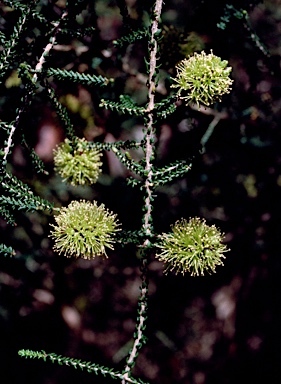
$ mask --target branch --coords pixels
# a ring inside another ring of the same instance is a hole
[[[72,367],[76,369],[78,368],[82,370],[85,370],[90,373],[95,373],[96,375],[100,374],[105,377],[109,377],[113,379],[123,379],[122,373],[115,371],[111,368],[108,368],[100,365],[85,361],[81,361],[81,360],[68,357],[64,357],[60,355],[53,353],[47,353],[43,350],[39,352],[40,351],[27,350],[23,349],[18,351],[19,356],[27,358],[35,359],[35,358],[39,359],[43,359],[45,362],[48,358],[53,364],[55,362],[61,365]],[[133,378],[127,378],[126,382],[133,384],[145,384],[141,380],[137,380]]]
[[[45,48],[35,68],[36,73],[34,73],[31,79],[31,83],[35,84],[38,78],[38,73],[42,72],[44,62],[47,55],[49,55],[50,51],[54,45],[56,40],[56,37],[60,29],[60,25],[63,20],[67,15],[67,11],[64,11],[59,21],[55,25],[53,29],[53,35],[49,42]],[[30,102],[30,95],[29,93],[25,95],[22,106],[18,111],[16,118],[10,130],[8,139],[6,145],[4,149],[4,154],[3,159],[5,162],[12,146],[12,139],[15,132],[19,124],[20,117],[25,111]]]
[[[227,112],[225,111],[220,112],[214,109],[208,107],[198,106],[194,104],[189,106],[191,107],[191,108],[200,112],[206,115],[213,115],[214,117],[210,124],[209,125],[205,133],[202,137],[200,143],[202,146],[203,151],[205,151],[205,146],[208,141],[213,133],[214,130],[218,123],[223,119],[227,119],[229,116]]]
[[[155,6],[153,12],[154,17],[151,28],[151,36],[149,44],[150,49],[149,66],[148,93],[148,100],[146,124],[145,149],[145,169],[147,176],[144,184],[145,194],[145,198],[143,222],[142,229],[146,237],[142,245],[143,254],[141,271],[143,272],[141,276],[142,282],[140,292],[138,314],[138,321],[136,325],[136,333],[133,346],[127,359],[127,363],[124,372],[124,378],[121,384],[125,384],[130,375],[140,348],[145,340],[143,333],[145,326],[147,306],[148,286],[148,276],[147,272],[148,258],[146,252],[150,247],[150,239],[153,233],[152,218],[153,184],[153,162],[155,155],[155,143],[156,139],[154,115],[155,103],[156,75],[157,63],[157,42],[158,26],[161,14],[163,0],[156,0]]]
[[[5,72],[9,67],[10,61],[13,57],[13,53],[15,52],[16,45],[18,44],[21,33],[25,30],[27,22],[32,10],[32,6],[34,6],[35,2],[34,0],[33,3],[28,7],[25,6],[21,7],[22,14],[14,28],[13,32],[9,39],[5,43],[5,36],[2,32],[1,35],[2,39],[4,48],[0,58],[0,76],[2,77],[5,73]]]

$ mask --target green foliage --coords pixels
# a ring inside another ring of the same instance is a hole
[[[226,4],[225,7],[223,16],[221,16],[220,21],[217,25],[218,27],[219,28],[223,30],[227,27],[226,26],[230,21],[232,17],[239,19],[246,19],[248,18],[248,14],[246,10],[242,9],[236,9],[233,5],[229,4]]]
[[[143,146],[144,142],[137,142],[133,140],[127,140],[125,141],[116,141],[112,143],[108,142],[102,142],[104,143],[98,142],[88,142],[87,145],[89,148],[93,148],[102,149],[107,151],[111,151],[112,150],[116,152],[117,152],[123,149],[137,149]]]
[[[157,103],[155,103],[155,109],[157,117],[165,119],[171,114],[176,111],[176,103],[177,97],[174,95],[172,95],[168,97]]]
[[[184,176],[191,168],[192,164],[188,164],[188,162],[184,160],[181,160],[164,167],[160,168],[156,168],[153,175],[153,182],[156,186],[163,185],[164,185],[178,178],[180,178]]]
[[[224,30],[227,28],[227,25],[233,17],[234,18],[243,21],[243,25],[246,31],[246,36],[253,41],[257,48],[262,52],[264,56],[269,57],[270,57],[270,53],[260,39],[251,26],[249,19],[249,15],[247,11],[246,10],[241,8],[239,9],[235,8],[234,6],[230,4],[226,4],[225,8],[224,9],[224,14],[221,16],[220,21],[217,25],[218,28]]]
[[[18,351],[19,356],[26,358],[35,359],[42,359],[45,361],[49,360],[53,363],[57,363],[60,365],[65,365],[76,369],[85,370],[90,373],[94,373],[97,375],[101,375],[105,377],[109,377],[113,379],[118,379],[123,380],[124,376],[124,373],[119,372],[100,365],[85,361],[80,361],[82,360],[62,356],[54,353],[47,353],[44,351],[39,351],[25,350],[23,349]],[[139,379],[137,380],[132,377],[128,377],[125,381],[134,384],[146,384],[145,382]]]
[[[8,2],[8,6],[14,7],[20,9],[22,13],[18,20],[10,37],[6,38],[6,41],[3,46],[3,50],[0,56],[0,79],[5,75],[12,61],[17,55],[16,49],[20,39],[21,35],[24,31],[27,25],[28,18],[32,16],[32,6],[26,5],[21,4],[17,2]],[[2,34],[2,36],[2,42],[4,39]],[[34,1],[33,4],[34,7]]]
[[[15,255],[16,254],[15,250],[11,247],[9,247],[3,244],[0,244],[0,253],[5,256],[10,256],[10,257]]]
[[[69,70],[70,71],[60,69],[50,68],[47,72],[48,77],[49,76],[54,76],[55,79],[62,80],[71,81],[76,83],[90,85],[100,86],[103,87],[114,81],[112,79],[108,79],[101,76],[97,76],[81,73],[76,72]]]
[[[0,126],[4,138],[1,152],[0,195],[0,213],[7,223],[15,226],[17,215],[22,212],[47,211],[52,214],[57,213],[50,236],[54,241],[53,251],[68,257],[91,259],[97,256],[108,256],[116,243],[125,246],[132,244],[138,248],[140,268],[140,288],[133,345],[126,357],[125,367],[122,372],[96,364],[41,351],[20,350],[19,355],[26,358],[47,360],[114,379],[118,379],[123,383],[143,384],[142,380],[133,378],[132,371],[141,350],[146,341],[145,335],[148,312],[148,264],[157,249],[156,258],[165,262],[167,271],[197,276],[215,272],[217,266],[223,264],[222,260],[227,249],[223,242],[223,235],[217,227],[207,225],[205,219],[191,218],[188,222],[184,218],[173,225],[170,233],[155,234],[153,211],[160,186],[164,186],[186,176],[192,167],[193,160],[178,159],[161,166],[157,154],[160,123],[171,117],[181,103],[179,99],[196,104],[198,110],[221,100],[222,95],[229,93],[233,81],[230,77],[231,68],[227,66],[228,62],[213,54],[196,53],[181,61],[169,72],[165,71],[165,80],[173,82],[170,88],[178,88],[176,94],[169,94],[170,89],[160,95],[157,90],[161,82],[159,71],[162,63],[160,49],[169,43],[168,33],[164,34],[161,19],[163,0],[157,0],[146,16],[146,20],[141,28],[134,28],[125,1],[117,1],[127,30],[125,36],[111,42],[116,50],[140,42],[147,44],[147,54],[144,58],[147,73],[133,73],[142,86],[146,83],[146,100],[139,101],[135,94],[129,95],[111,77],[106,75],[106,64],[98,68],[98,75],[85,74],[81,68],[74,70],[77,63],[72,57],[72,65],[61,60],[62,69],[53,67],[61,39],[82,37],[93,32],[95,27],[77,25],[77,18],[89,4],[83,0],[69,1],[55,12],[54,20],[46,20],[38,2],[31,0],[27,6],[17,1],[3,2],[16,11],[18,16],[10,36],[0,33],[0,37],[3,47],[0,58],[0,77],[3,81],[11,69],[16,69],[22,82],[20,90],[20,105],[15,108],[15,116],[9,121],[1,121]],[[72,185],[94,185],[102,172],[101,151],[111,152],[128,172],[127,184],[131,187],[138,187],[143,198],[141,224],[137,230],[121,230],[117,215],[95,201],[72,201],[67,207],[55,208],[53,203],[33,192],[32,188],[9,171],[9,166],[12,162],[15,143],[20,142],[27,152],[37,173],[47,174],[44,165],[27,138],[29,128],[24,119],[33,102],[41,98],[50,102],[66,140],[54,150],[54,170]],[[70,89],[76,83],[81,90],[83,84],[91,87],[94,97],[99,100],[97,109],[131,117],[142,126],[143,137],[139,141],[131,139],[112,142],[102,141],[106,135],[105,129],[95,142],[79,138],[84,132],[82,127],[77,128],[75,119],[60,101],[61,90],[57,80]],[[39,34],[38,43],[35,54],[22,52],[19,47],[32,17],[42,26],[42,37],[35,27],[31,40]],[[203,46],[203,40],[196,34],[191,34],[179,44],[180,55],[189,54]],[[226,5],[225,12],[217,27],[225,29],[231,18],[248,20],[244,10],[237,10],[231,5]],[[0,253],[6,256],[14,255],[16,250],[0,243]],[[111,48],[103,51],[103,58],[114,56]],[[131,156],[130,149],[138,151],[138,157]],[[253,40],[261,47],[257,35]],[[172,76],[176,68],[177,76]]]
[[[47,90],[47,95],[51,103],[55,110],[60,121],[63,125],[64,126],[67,138],[73,140],[75,136],[75,131],[68,114],[67,110],[58,100],[55,94],[55,92],[52,88],[48,86],[46,90]]]
[[[135,102],[133,101],[129,95],[120,95],[120,98],[118,102],[115,102],[101,99],[100,107],[105,107],[106,109],[110,109],[111,111],[115,111],[126,114],[137,116],[144,116],[146,111],[146,109],[142,107],[137,106]]]
[[[17,353],[22,357],[34,359],[36,358],[38,359],[42,359],[45,361],[48,359],[53,363],[57,362],[59,365],[63,365],[70,366],[77,369],[85,370],[90,373],[100,374],[104,376],[109,376],[112,378],[122,378],[122,375],[120,373],[116,373],[111,369],[87,362],[76,359],[61,356],[54,353],[48,354],[44,351],[39,351],[41,352],[29,350],[21,350]]]
[[[132,159],[128,157],[127,153],[125,151],[125,153],[119,150],[115,147],[113,145],[112,150],[112,152],[114,152],[116,156],[117,156],[121,163],[125,165],[127,169],[128,169],[141,176],[145,176],[145,171],[144,167]]]
[[[32,162],[33,166],[37,173],[42,173],[48,175],[48,173],[45,169],[45,167],[44,162],[40,158],[33,148],[30,148],[30,147],[23,138],[23,144],[27,149],[29,153],[30,158]]]
[[[62,29],[61,32],[63,34],[74,37],[79,38],[86,36],[92,35],[95,31],[96,29],[92,27],[87,27],[89,28],[84,28],[80,30],[74,30],[71,28],[65,29],[67,28]]]
[[[149,32],[147,28],[143,28],[145,29],[140,29],[136,31],[134,31],[127,35],[121,37],[120,39],[113,41],[114,46],[117,47],[123,47],[124,45],[126,46],[129,44],[136,42],[137,40],[141,40],[148,37],[149,36]]]
[[[1,194],[0,199],[0,212],[10,224],[15,224],[14,217],[14,213],[17,211],[31,212],[34,211],[47,211],[52,212],[54,207],[52,203],[38,196],[35,196],[31,189],[29,187],[14,176],[7,172],[4,172],[0,177],[1,186],[0,187]]]

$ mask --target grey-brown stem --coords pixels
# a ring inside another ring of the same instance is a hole
[[[32,82],[35,84],[38,78],[38,73],[42,72],[43,65],[45,61],[46,56],[49,55],[50,52],[54,45],[56,41],[56,36],[60,29],[60,25],[63,19],[67,16],[68,12],[65,10],[60,19],[55,25],[54,29],[53,30],[53,35],[50,42],[47,44],[35,68],[35,72],[32,77]],[[29,95],[27,94],[24,99],[24,102],[19,110],[13,125],[11,128],[8,139],[7,140],[7,144],[5,148],[4,149],[4,154],[3,158],[5,161],[7,157],[10,151],[10,150],[12,143],[12,139],[15,132],[19,123],[20,117],[25,110],[27,105],[28,105],[29,99]]]
[[[151,28],[150,48],[149,67],[148,93],[147,119],[145,140],[146,144],[145,149],[145,168],[147,175],[144,186],[146,195],[145,200],[145,213],[143,219],[143,229],[147,236],[147,237],[142,246],[145,250],[148,247],[150,239],[149,238],[152,232],[151,216],[152,212],[152,206],[151,199],[153,192],[153,182],[152,184],[153,170],[152,164],[155,153],[155,143],[156,137],[154,123],[155,125],[153,112],[155,107],[155,95],[156,82],[155,78],[157,62],[157,41],[156,36],[158,31],[158,27],[162,9],[163,0],[156,0],[154,11],[154,17]],[[143,278],[139,300],[139,320],[136,327],[136,337],[125,367],[124,376],[122,383],[123,384],[129,381],[129,377],[132,365],[136,358],[143,335],[143,330],[145,322],[145,316],[147,305],[148,286],[146,276],[147,260],[144,256],[143,263]]]

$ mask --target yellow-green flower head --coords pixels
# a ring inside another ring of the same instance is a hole
[[[106,248],[113,249],[115,233],[120,230],[116,215],[106,209],[103,204],[98,206],[96,201],[92,202],[82,200],[80,201],[73,201],[66,207],[61,208],[59,214],[55,217],[56,225],[50,225],[54,228],[49,236],[55,240],[54,248],[59,254],[63,253],[67,257],[81,257],[85,259],[91,259],[97,256],[106,256]]]
[[[170,86],[174,88],[179,88],[178,93],[179,97],[187,101],[187,103],[193,102],[199,105],[200,103],[207,106],[217,101],[220,101],[222,95],[230,92],[233,81],[229,76],[232,69],[231,67],[227,67],[228,62],[213,54],[214,53],[206,54],[203,50],[200,54],[196,53],[187,59],[182,60],[176,67],[177,71],[177,77],[172,79],[177,83]]]
[[[78,139],[74,142],[68,139],[67,139],[54,150],[54,157],[55,171],[59,173],[65,181],[75,186],[80,185],[90,185],[96,182],[101,172],[102,163],[100,159],[102,155],[101,151],[94,148],[89,148],[87,145],[87,141],[84,139]]]
[[[222,244],[224,234],[214,225],[208,226],[205,220],[195,217],[187,221],[184,219],[175,223],[172,227],[172,232],[168,234],[162,234],[160,243],[158,246],[162,252],[156,254],[156,258],[165,263],[165,273],[173,270],[177,273],[182,273],[183,275],[187,272],[194,276],[204,275],[205,272],[210,273],[214,273],[217,265],[223,265],[222,259],[225,258],[224,254],[227,250],[226,244]]]

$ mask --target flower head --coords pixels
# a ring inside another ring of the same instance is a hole
[[[55,171],[59,173],[64,180],[75,186],[78,185],[90,185],[96,182],[101,171],[102,162],[100,160],[102,153],[98,150],[94,148],[89,148],[87,145],[87,141],[83,138],[73,142],[71,140],[67,139],[54,150],[54,155]]]
[[[164,261],[166,267],[164,273],[175,270],[176,274],[189,272],[192,276],[204,275],[205,271],[209,273],[215,272],[216,265],[223,265],[222,261],[225,257],[223,253],[227,251],[226,245],[222,244],[223,235],[215,225],[208,226],[204,219],[196,217],[190,219],[188,222],[184,219],[175,223],[172,229],[172,233],[161,235],[161,242],[158,246],[161,252],[155,255],[160,261]]]
[[[82,200],[80,201],[73,201],[66,207],[61,208],[59,215],[55,217],[56,225],[50,225],[54,228],[50,235],[54,239],[55,243],[54,248],[59,254],[64,253],[66,257],[81,257],[87,259],[91,259],[97,256],[106,256],[106,248],[113,249],[115,231],[119,231],[119,224],[116,219],[116,215],[106,209],[103,204],[98,206],[95,200],[93,203]]]
[[[222,94],[229,93],[233,82],[229,77],[232,68],[227,66],[228,62],[213,54],[212,51],[208,55],[203,51],[199,54],[195,52],[193,56],[183,60],[176,66],[177,72],[177,77],[172,79],[177,83],[170,86],[174,88],[179,88],[178,93],[179,97],[187,101],[188,102],[201,103],[207,106],[218,100],[220,101]],[[181,94],[186,91],[188,93],[183,96]]]

